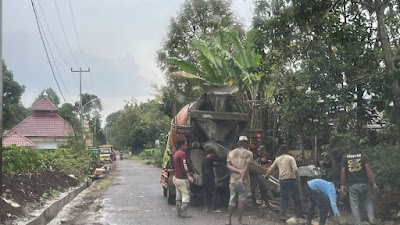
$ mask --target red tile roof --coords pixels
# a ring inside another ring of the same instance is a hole
[[[3,146],[9,146],[14,145],[22,147],[36,147],[36,144],[28,139],[17,132],[9,132],[3,140]]]
[[[57,107],[49,100],[47,96],[45,96],[41,99],[32,107],[33,111],[49,111],[53,112],[57,111]]]
[[[26,137],[60,137],[65,136],[73,132],[72,127],[56,113],[48,112],[36,112],[27,118],[10,130],[10,132],[17,132]]]

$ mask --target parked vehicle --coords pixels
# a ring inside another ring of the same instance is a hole
[[[172,159],[177,150],[175,146],[178,140],[183,139],[187,140],[189,147],[186,153],[188,166],[191,173],[194,179],[194,184],[191,185],[191,191],[195,197],[201,198],[202,194],[202,171],[201,164],[206,155],[205,150],[211,148],[215,150],[217,157],[226,158],[229,151],[235,148],[239,137],[246,134],[247,127],[249,119],[249,114],[245,113],[232,95],[239,89],[235,86],[223,87],[217,87],[203,86],[203,95],[196,101],[182,108],[172,121],[163,162],[164,163],[161,178],[161,182],[165,195],[171,205],[174,201],[175,195],[175,188],[172,182],[172,178],[174,173]],[[218,179],[217,187],[221,192],[223,201],[229,200],[229,172],[224,162],[216,167],[216,179]]]
[[[100,157],[100,162],[113,162],[111,161],[114,159],[110,158],[110,154],[115,152],[114,151],[114,150],[112,145],[101,145],[100,147],[99,145]]]

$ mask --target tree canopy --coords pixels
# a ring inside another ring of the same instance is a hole
[[[11,70],[9,70],[3,60],[2,64],[3,68],[3,129],[10,129],[17,124],[27,117],[28,112],[22,104],[21,101],[21,97],[25,90],[25,86],[20,84],[14,80],[14,76]]]
[[[127,102],[123,109],[108,116],[106,122],[107,136],[111,138],[113,146],[114,145],[118,148],[127,148],[134,151],[139,151],[147,147],[152,147],[155,140],[162,138],[161,135],[166,135],[169,129],[170,123],[170,119],[159,110],[159,105],[157,100],[151,100],[145,103],[138,104],[134,98],[131,102]]]
[[[231,9],[231,2],[227,0],[186,0],[182,5],[180,10],[177,16],[171,19],[168,29],[167,35],[162,43],[162,47],[157,52],[156,60],[160,69],[165,73],[167,81],[167,85],[161,87],[164,96],[162,102],[164,110],[172,109],[172,112],[164,111],[166,115],[172,116],[180,108],[200,95],[199,89],[193,88],[199,84],[196,80],[186,78],[178,76],[171,76],[170,73],[176,71],[177,67],[166,62],[167,58],[177,58],[192,63],[196,63],[196,52],[192,42],[193,39],[197,39],[204,35],[208,35],[215,36],[220,28],[225,27],[235,28],[242,33],[241,25],[235,17]]]
[[[60,101],[60,99],[56,92],[55,92],[51,87],[44,90],[42,90],[38,96],[32,104],[32,106],[36,104],[39,100],[43,98],[45,94],[45,92],[47,96],[50,101],[57,107],[59,107]]]

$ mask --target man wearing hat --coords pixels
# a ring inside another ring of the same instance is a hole
[[[239,225],[243,224],[242,219],[244,204],[247,198],[247,190],[250,184],[249,170],[249,166],[253,159],[253,153],[247,149],[249,145],[248,140],[246,136],[239,136],[238,147],[230,152],[227,157],[227,166],[231,173],[229,188],[230,188],[230,196],[228,212],[228,219],[226,223],[227,225],[231,225],[231,216],[232,218],[234,208],[237,206],[238,216],[238,223]]]

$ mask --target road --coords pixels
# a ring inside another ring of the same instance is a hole
[[[203,212],[203,206],[191,206],[189,211],[194,217],[187,219],[177,218],[175,206],[167,204],[165,197],[163,195],[160,183],[161,169],[150,165],[142,165],[138,161],[128,160],[116,161],[116,170],[109,186],[105,189],[101,189],[101,185],[107,182],[102,181],[97,181],[89,188],[84,191],[62,210],[55,219],[50,222],[49,225],[70,224],[117,225],[124,224],[167,225],[171,224],[182,225],[204,225],[225,224],[227,208],[223,209],[224,213],[219,213]],[[243,222],[251,225],[280,224],[275,222],[269,222],[262,219],[257,219],[249,214],[244,217]],[[236,224],[237,218],[235,215],[232,222]]]

